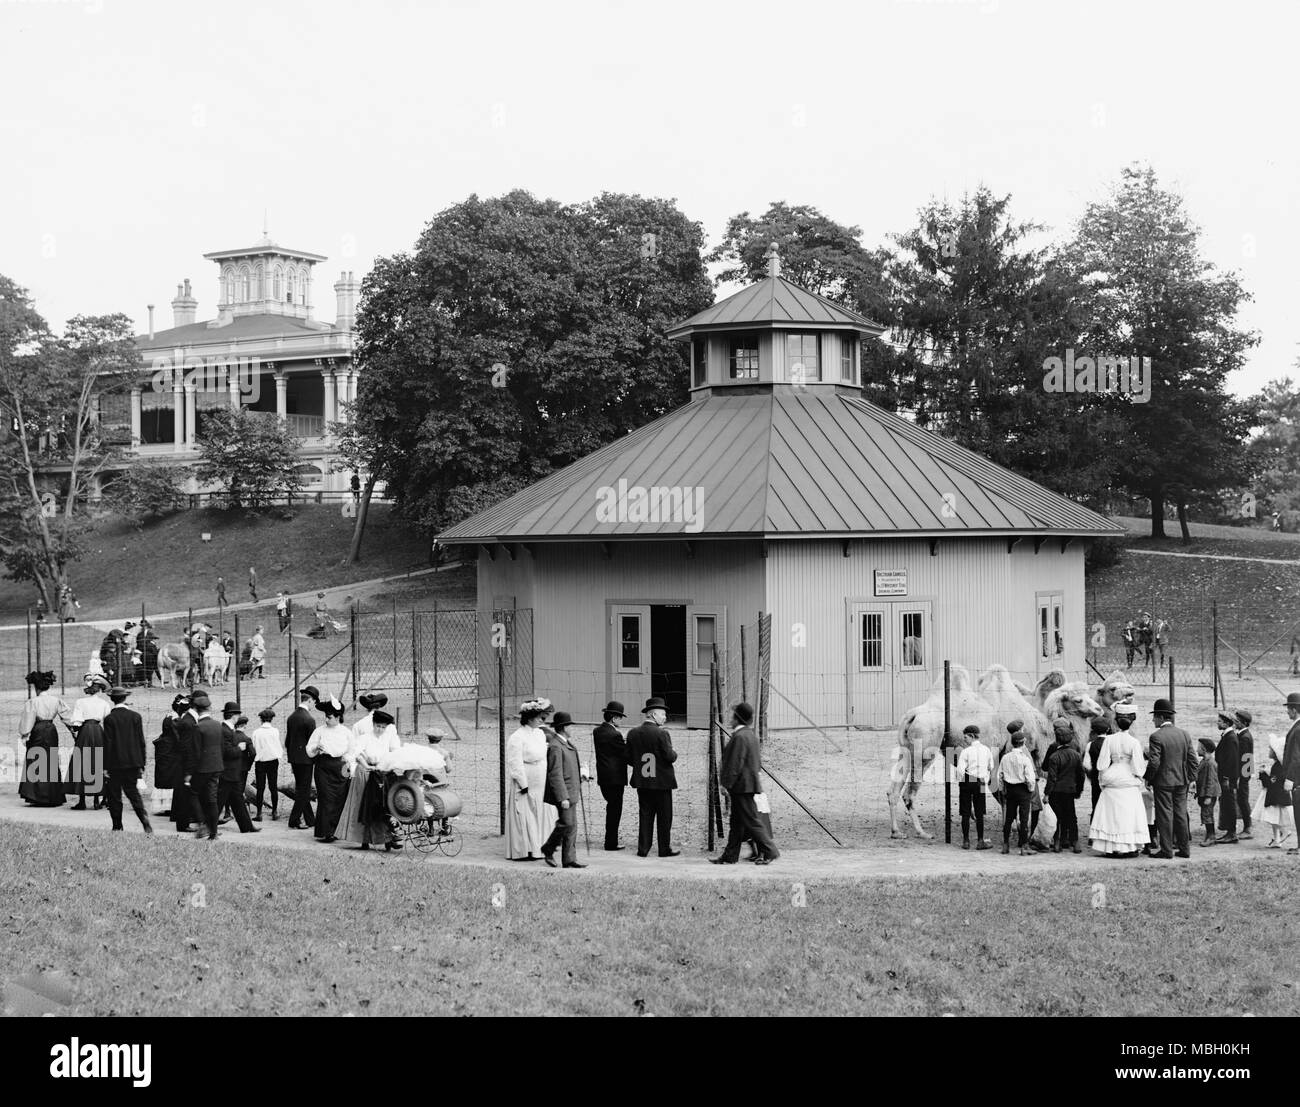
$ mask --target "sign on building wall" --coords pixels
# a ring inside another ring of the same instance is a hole
[[[904,596],[908,595],[907,574],[906,568],[897,570],[873,570],[874,588],[875,597],[898,596]]]

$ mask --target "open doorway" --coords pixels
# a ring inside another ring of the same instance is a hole
[[[650,695],[664,698],[670,719],[684,720],[687,712],[687,667],[686,606],[682,604],[668,605],[651,605],[650,610]]]

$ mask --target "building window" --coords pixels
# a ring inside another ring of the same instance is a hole
[[[901,637],[900,647],[901,669],[920,669],[925,667],[925,649],[923,625],[924,612],[905,611],[901,613],[900,627]]]
[[[710,672],[716,640],[716,615],[696,615],[695,620],[695,647],[696,651],[695,670],[697,674]]]
[[[879,612],[864,612],[861,616],[861,652],[860,669],[865,670],[883,670],[883,614]]]
[[[272,296],[276,301],[281,300],[283,293],[283,271],[281,267],[277,266],[274,271],[273,277]]]
[[[814,333],[791,333],[786,335],[786,363],[787,379],[795,383],[804,383],[820,381],[821,377],[819,354],[819,336]]]
[[[226,303],[233,303],[235,299],[235,278],[233,269],[227,269],[224,274],[224,279],[225,299]]]
[[[1038,643],[1041,661],[1055,661],[1064,657],[1063,625],[1063,596],[1059,594],[1040,594],[1037,599],[1038,617]]]
[[[286,302],[293,303],[295,298],[295,273],[292,269],[288,271],[287,282],[287,289]]]
[[[750,379],[757,380],[759,375],[759,361],[757,336],[741,336],[732,339],[730,343],[730,378],[735,379]]]
[[[299,305],[305,306],[306,300],[307,272],[304,270],[299,273],[298,285],[299,297],[298,301]]]
[[[254,294],[256,299],[260,301],[265,298],[265,274],[263,266],[259,263],[255,270],[254,279]]]
[[[857,336],[841,335],[841,353],[840,358],[841,380],[852,383],[856,381],[856,363],[858,344]]]
[[[246,268],[242,268],[239,273],[238,284],[238,296],[239,302],[244,303],[249,302],[251,298],[250,283],[250,271]]]
[[[627,673],[642,673],[641,657],[641,616],[634,614],[624,614],[619,616],[619,671]]]
[[[705,384],[707,377],[707,340],[701,339],[695,339],[692,344],[693,386],[698,387]]]

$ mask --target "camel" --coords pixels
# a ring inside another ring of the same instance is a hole
[[[1090,736],[1091,719],[1102,716],[1104,710],[1092,697],[1089,689],[1082,681],[1063,684],[1045,697],[1042,711],[1053,725],[1058,718],[1066,719],[1074,730],[1076,747],[1081,753],[1087,749]]]
[[[1113,732],[1115,728],[1115,717],[1114,706],[1119,703],[1131,703],[1136,690],[1120,670],[1115,670],[1097,690],[1096,699],[1103,712],[1103,716]]]
[[[926,767],[933,761],[944,738],[944,689],[941,677],[935,689],[924,703],[905,714],[899,725],[899,745],[886,798],[889,805],[892,838],[905,837],[899,826],[897,807],[900,798],[918,837],[931,838],[923,828],[913,806],[913,800],[921,785]],[[954,736],[960,734],[967,724],[979,725],[982,734],[988,733],[993,725],[993,708],[979,696],[968,671],[963,667],[954,664],[950,668],[951,683],[949,697],[951,726]]]
[[[184,686],[188,680],[191,670],[191,660],[190,647],[183,643],[174,643],[163,646],[157,653],[157,671],[160,687],[169,681],[172,688],[178,689]]]
[[[1041,762],[1055,739],[1051,723],[1043,712],[1021,691],[1004,666],[993,664],[978,681],[978,692],[994,711],[993,729],[984,739],[997,753],[1009,736],[1007,726],[1013,719],[1021,719],[1026,740],[1026,748]]]

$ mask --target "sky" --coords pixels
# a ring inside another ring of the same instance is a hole
[[[835,4],[656,0],[652,3],[372,1],[0,0],[0,271],[30,290],[41,313],[57,328],[72,315],[125,311],[144,332],[151,302],[159,329],[169,326],[176,284],[190,277],[203,320],[215,316],[217,269],[202,253],[254,244],[266,219],[275,242],[328,256],[315,272],[315,318],[334,319],[333,284],[343,269],[362,277],[375,259],[410,248],[429,219],[461,199],[520,189],[574,203],[608,190],[674,198],[716,245],[730,216],[781,201],[813,205],[838,221],[860,227],[869,248],[906,229],[929,197],[956,199],[982,185],[1012,197],[1012,213],[1066,236],[1089,202],[1104,199],[1125,164],[1145,162],[1185,198],[1208,260],[1239,275],[1251,296],[1240,323],[1261,337],[1229,388],[1242,396],[1296,370],[1300,329],[1293,259],[1300,255],[1294,32],[1284,2],[1054,3],[1049,0],[870,0]]]

